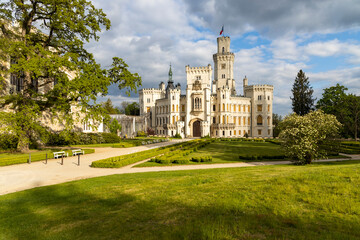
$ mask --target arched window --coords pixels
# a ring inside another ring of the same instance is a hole
[[[176,107],[176,112],[180,111],[179,110],[178,108],[179,108],[177,104]]]
[[[225,123],[225,116],[223,116],[223,123]]]
[[[225,53],[225,49],[226,48],[222,47],[222,53]]]
[[[263,119],[261,115],[260,114],[257,118],[257,125],[263,125]]]
[[[175,110],[174,107],[174,103],[172,106],[172,112],[176,111]]]
[[[223,104],[223,111],[225,111],[225,104]]]

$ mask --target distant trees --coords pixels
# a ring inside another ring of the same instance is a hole
[[[108,99],[107,100],[107,101],[102,103],[102,106],[107,114],[119,114],[121,113],[119,109],[114,107],[112,102],[110,98]]]
[[[120,109],[119,109],[121,113],[126,114],[124,115],[139,116],[140,114],[140,108],[139,103],[135,102],[129,103],[131,102],[122,102],[121,107]]]
[[[281,115],[274,113],[273,112],[272,122],[273,120],[272,125],[274,126],[273,131],[273,137],[278,137],[279,133],[280,133],[280,129],[279,125],[282,120],[283,120]]]
[[[335,115],[338,121],[343,124],[343,128],[341,130],[341,136],[346,137],[352,136],[351,137],[357,138],[359,134],[360,124],[360,97],[352,94],[348,94],[344,91],[348,90],[346,87],[339,84],[335,86],[325,88],[321,99],[317,103],[316,108],[322,110],[326,113]]]
[[[321,110],[314,111],[302,116],[296,114],[292,114],[286,117],[280,124],[281,131],[279,137],[282,143],[282,146],[286,155],[298,164],[308,164],[317,158],[324,158],[330,152],[336,148],[335,139],[338,135],[341,124],[336,118],[336,117],[330,114],[326,114]]]
[[[109,131],[112,133],[117,134],[119,130],[120,132],[122,128],[122,127],[120,123],[115,119],[112,119],[112,120],[109,126]]]
[[[314,109],[314,102],[315,100],[312,95],[313,94],[313,90],[308,80],[309,79],[301,69],[298,73],[292,88],[293,97],[290,97],[292,101],[292,108],[293,112],[297,114],[302,116],[308,113],[312,110]]]

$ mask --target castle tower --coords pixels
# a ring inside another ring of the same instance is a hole
[[[234,53],[230,52],[230,37],[221,36],[217,38],[217,53],[213,55],[214,65],[214,84],[216,89],[222,88],[226,86],[231,90],[231,95],[236,95],[235,86],[235,82],[233,74],[234,58]]]

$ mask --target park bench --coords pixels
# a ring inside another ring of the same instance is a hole
[[[64,151],[59,151],[61,152],[53,152],[54,156],[55,159],[63,156],[65,157],[69,156],[67,155],[69,154]]]
[[[80,149],[74,149],[76,150],[72,150],[72,152],[73,156],[78,155],[79,155],[83,154],[84,156],[84,151]]]

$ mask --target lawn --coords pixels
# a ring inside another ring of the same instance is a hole
[[[240,141],[216,141],[212,143],[187,156],[189,158],[208,155],[212,156],[212,162],[198,163],[190,162],[190,164],[229,163],[230,162],[250,162],[254,160],[245,160],[239,159],[239,156],[265,156],[263,155],[271,156],[275,156],[284,155],[279,145],[269,142],[262,142]],[[148,162],[141,164],[135,166],[137,167],[163,166],[176,165],[174,164],[161,164],[153,162]],[[275,161],[280,159],[263,159],[261,160],[255,160],[258,161]]]
[[[16,164],[27,163],[29,159],[29,153],[18,153],[14,152],[16,153],[0,153],[0,166],[4,166]],[[30,152],[31,156],[31,162],[41,161],[45,160],[47,155],[47,159],[52,159],[54,155],[53,156],[53,152],[66,151],[70,157],[71,155],[72,157],[72,151],[68,149],[63,149],[59,148],[57,149],[37,150],[33,150]],[[96,151],[93,149],[83,149],[86,155],[87,154],[93,153]]]
[[[307,166],[269,166],[229,169],[220,169],[115,175],[71,182],[63,184],[43,187],[6,195],[0,197],[0,239],[342,239],[360,239],[360,231],[360,161],[314,164]]]

